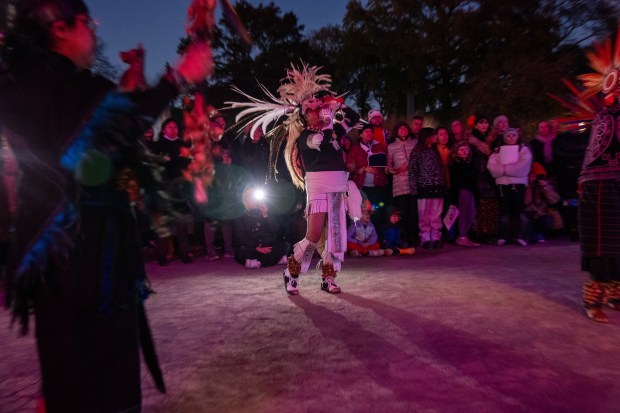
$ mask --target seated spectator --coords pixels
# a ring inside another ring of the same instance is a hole
[[[278,264],[287,264],[287,255],[289,251],[290,244],[284,240],[281,227],[277,218],[269,214],[268,206],[254,197],[252,191],[245,191],[243,199],[246,210],[244,215],[233,222],[235,244],[235,260],[249,269],[272,266]]]
[[[370,220],[370,213],[367,208],[362,211],[362,217],[359,221],[350,223],[347,233],[347,251],[350,255],[355,257],[360,256],[375,256],[392,255],[392,250],[382,250],[378,240],[378,234],[374,225]]]
[[[381,232],[381,238],[380,242],[381,246],[384,250],[388,249],[393,251],[394,255],[410,255],[415,253],[415,248],[413,248],[406,242],[407,236],[406,231],[400,223],[401,219],[401,211],[395,207],[389,207],[387,211],[388,223],[383,228]]]
[[[555,189],[551,181],[547,180],[547,175],[545,170],[539,163],[533,162],[530,177],[530,185],[526,188],[525,199],[525,206],[526,214],[529,220],[530,228],[530,242],[544,242],[547,234],[553,230],[562,228],[563,224],[561,216],[559,212],[554,206],[558,205],[561,200],[560,196]]]

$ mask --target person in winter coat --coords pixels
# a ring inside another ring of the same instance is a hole
[[[502,246],[508,241],[512,240],[523,247],[527,246],[527,220],[524,213],[525,209],[525,189],[528,184],[532,161],[531,150],[521,142],[518,129],[510,128],[503,134],[503,144],[496,149],[490,156],[487,164],[489,171],[494,178],[499,189],[500,197],[500,232],[497,245]]]

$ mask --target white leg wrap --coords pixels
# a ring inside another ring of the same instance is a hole
[[[312,258],[317,247],[317,244],[311,242],[305,238],[299,242],[294,245],[293,251],[293,255],[296,261],[301,264],[301,272],[306,273],[310,265]]]

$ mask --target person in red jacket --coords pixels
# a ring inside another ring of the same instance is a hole
[[[373,137],[373,126],[366,123],[361,130],[359,142],[352,147],[347,156],[346,163],[346,168],[358,188],[364,192],[377,212],[380,208],[386,204],[389,196],[388,189],[388,178],[386,174],[387,158],[387,150],[385,145],[376,141]]]

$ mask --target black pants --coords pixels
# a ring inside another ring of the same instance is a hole
[[[500,197],[500,239],[518,239],[527,240],[527,219],[524,213],[525,207],[525,184],[511,184],[509,185],[499,185]]]
[[[258,260],[261,264],[262,267],[272,266],[278,263],[283,256],[288,256],[290,245],[287,241],[281,241],[272,246],[272,249],[270,253],[265,254],[259,253],[255,248],[251,248],[240,246],[236,249],[235,257],[238,263],[245,264],[245,259],[251,259]]]

